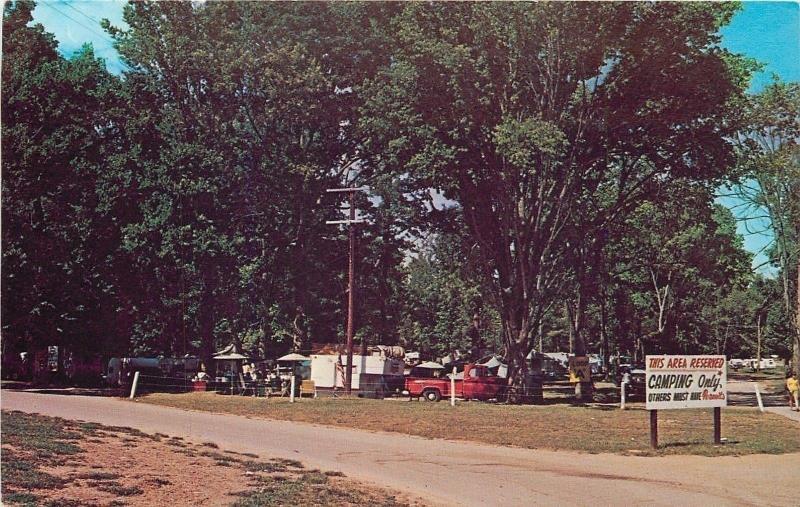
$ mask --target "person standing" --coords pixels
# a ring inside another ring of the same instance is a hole
[[[786,386],[789,397],[789,406],[792,411],[800,411],[800,382],[798,379],[797,373],[787,373]]]

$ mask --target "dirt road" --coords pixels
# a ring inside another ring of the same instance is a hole
[[[472,443],[433,440],[396,434],[358,431],[296,423],[185,411],[109,398],[49,395],[3,391],[0,406],[6,410],[19,410],[113,425],[129,426],[148,432],[159,432],[188,438],[200,442],[211,441],[226,449],[301,460],[307,465],[328,470],[339,470],[351,476],[414,494],[434,504],[451,505],[587,505],[796,505],[798,500],[796,487],[800,465],[800,454],[775,456],[759,455],[708,458],[687,456],[641,457],[599,455],[506,448]]]

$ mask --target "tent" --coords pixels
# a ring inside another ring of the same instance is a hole
[[[439,363],[434,362],[432,361],[428,361],[415,366],[415,368],[434,369],[444,369],[444,366]]]
[[[249,358],[249,357],[241,353],[234,343],[230,344],[230,345],[215,353],[212,358],[216,364],[217,377],[222,377],[226,371],[230,371],[233,378],[239,377],[242,371],[242,363]]]

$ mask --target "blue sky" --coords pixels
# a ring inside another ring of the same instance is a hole
[[[744,2],[743,8],[721,32],[723,37],[723,45],[732,52],[741,53],[756,59],[764,66],[763,70],[753,78],[749,91],[755,93],[761,91],[772,79],[775,74],[785,81],[800,81],[800,2]],[[743,235],[746,249],[756,254],[753,265],[762,267],[758,270],[764,273],[774,274],[775,270],[765,266],[767,259],[763,252],[773,239],[766,219],[746,218],[765,214],[745,205],[738,199],[727,197],[721,197],[717,200],[730,208],[739,219],[738,232]]]
[[[750,91],[759,92],[770,80],[774,73],[785,81],[800,81],[800,2],[745,2],[742,9],[722,31],[723,45],[731,51],[744,54],[755,58],[764,65],[764,69],[753,80]],[[34,22],[42,23],[47,31],[55,34],[61,53],[69,56],[87,42],[92,43],[97,56],[104,58],[111,73],[120,73],[123,67],[109,37],[99,26],[100,19],[108,18],[114,26],[125,27],[122,17],[122,8],[126,2],[118,0],[88,1],[40,1],[34,12]],[[739,222],[739,231],[744,237],[746,249],[754,253],[759,253],[754,260],[754,266],[763,265],[767,258],[761,252],[772,239],[771,234],[762,232],[766,223],[756,220],[743,221]],[[720,197],[719,201],[732,209],[739,219],[759,211],[742,207],[740,202],[732,198]]]

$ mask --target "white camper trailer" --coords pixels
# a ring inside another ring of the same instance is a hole
[[[404,382],[404,363],[402,358],[393,357],[382,352],[370,355],[353,355],[352,391],[360,397],[381,397],[392,394],[397,390],[402,390]],[[319,394],[341,392],[344,388],[347,363],[347,356],[344,352],[334,354],[311,354],[311,378]]]

